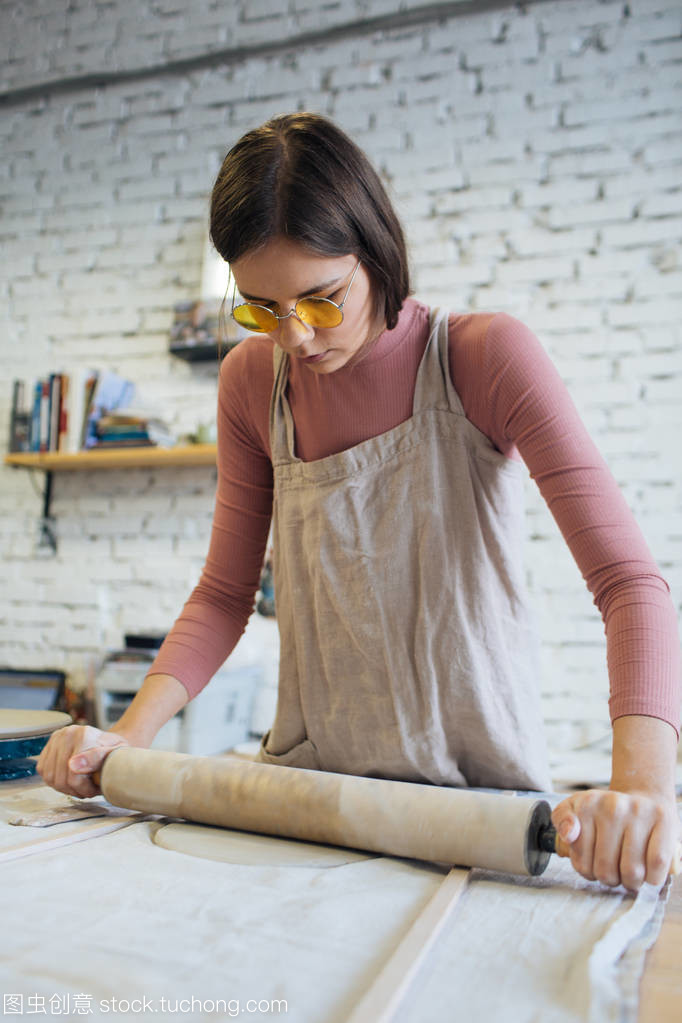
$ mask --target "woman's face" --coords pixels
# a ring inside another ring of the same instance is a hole
[[[336,257],[320,256],[301,244],[279,236],[230,264],[238,291],[244,300],[273,308],[280,315],[284,315],[294,308],[297,300],[304,297],[324,297],[341,304],[358,261],[353,254]],[[368,340],[377,337],[385,325],[375,319],[370,277],[364,267],[360,265],[344,303],[342,324],[332,328],[316,328],[304,323],[295,314],[279,322],[278,328],[268,334],[290,357],[301,359],[306,367],[319,374],[329,374],[347,364]]]

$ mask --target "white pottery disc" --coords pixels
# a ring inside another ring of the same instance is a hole
[[[242,865],[323,868],[358,862],[373,858],[375,854],[358,852],[354,850],[311,843],[294,839],[282,838],[191,823],[172,823],[160,827],[152,838],[157,845],[170,850],[201,858]]]
[[[60,728],[73,723],[69,714],[55,711],[12,709],[6,709],[0,708],[0,740],[8,740],[34,737],[47,735]]]

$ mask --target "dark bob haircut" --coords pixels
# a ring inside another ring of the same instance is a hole
[[[333,123],[322,116],[305,112],[275,117],[242,137],[226,155],[212,192],[210,212],[210,236],[216,250],[230,264],[279,235],[300,243],[322,256],[355,255],[364,265],[372,281],[377,313],[383,313],[388,330],[396,325],[398,313],[411,290],[404,233],[380,178],[361,149]]]

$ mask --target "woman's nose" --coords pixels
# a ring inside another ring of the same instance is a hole
[[[278,333],[275,339],[282,349],[288,352],[293,352],[314,335],[314,328],[300,320],[295,313],[280,321]]]

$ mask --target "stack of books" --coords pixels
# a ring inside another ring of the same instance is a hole
[[[135,385],[116,374],[81,368],[70,374],[54,373],[31,384],[21,380],[14,380],[10,421],[9,452],[72,452],[104,446],[148,446],[154,444],[173,446],[175,440],[163,422],[148,413],[131,411],[130,405],[135,393]]]
[[[91,446],[102,448],[148,446],[174,446],[176,440],[162,421],[143,412],[138,413],[129,409],[124,412],[113,412],[102,415],[95,424],[96,442]]]

